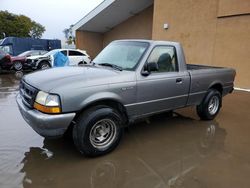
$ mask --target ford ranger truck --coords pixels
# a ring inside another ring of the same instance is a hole
[[[213,120],[219,112],[222,105],[222,97],[232,92],[236,73],[234,69],[229,68],[215,67],[200,65],[186,64],[183,50],[180,43],[164,41],[138,40],[118,40],[111,43],[100,52],[90,65],[79,67],[64,67],[35,72],[24,76],[20,84],[20,91],[16,99],[21,113],[26,122],[39,134],[44,137],[56,137],[64,135],[66,131],[72,130],[72,136],[76,147],[82,154],[92,157],[105,154],[113,150],[118,144],[123,134],[124,127],[137,119],[146,117],[155,114],[189,106],[196,106],[198,114],[201,120]]]

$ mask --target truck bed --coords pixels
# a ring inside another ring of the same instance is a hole
[[[219,67],[203,65],[187,64],[187,70],[189,73],[191,79],[190,86],[190,93],[188,103],[188,105],[196,105],[200,103],[204,97],[210,87],[215,85],[215,83],[220,90],[221,88],[222,94],[223,96],[232,91],[233,89],[233,83],[235,75],[235,70],[231,69],[232,68]]]

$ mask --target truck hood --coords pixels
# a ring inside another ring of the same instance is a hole
[[[68,89],[70,85],[71,90],[72,89],[86,87],[91,87],[106,84],[124,82],[131,81],[135,80],[135,72],[131,71],[117,71],[113,69],[108,67],[94,66],[84,66],[82,67],[61,67],[44,70],[29,74],[23,77],[23,79],[25,82],[38,89],[47,92],[56,92],[60,88],[67,86]]]

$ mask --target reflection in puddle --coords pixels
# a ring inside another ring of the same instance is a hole
[[[80,187],[106,187],[110,188],[115,187],[180,187],[186,175],[199,166],[204,160],[215,155],[224,145],[225,131],[219,127],[215,121],[209,122],[203,122],[184,117],[177,115],[171,118],[154,117],[150,124],[147,125],[143,122],[137,124],[130,128],[126,131],[123,143],[112,153],[106,156],[92,159],[85,158],[79,155],[71,142],[62,139],[56,140],[44,140],[44,144],[43,149],[39,148],[32,148],[25,154],[23,171],[26,175],[26,178],[32,181],[31,187],[43,186],[50,187],[58,186],[63,187],[73,186]],[[28,183],[24,182],[25,186],[29,187]]]
[[[21,80],[22,76],[23,78],[24,73],[21,71],[16,71],[15,74],[15,78],[19,80]]]

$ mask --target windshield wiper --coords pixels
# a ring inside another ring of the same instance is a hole
[[[98,65],[111,67],[120,71],[124,70],[123,69],[123,68],[117,65],[112,64],[108,63],[102,63],[98,64]]]

